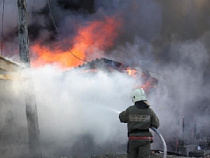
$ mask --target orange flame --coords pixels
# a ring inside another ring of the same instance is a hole
[[[151,81],[146,81],[142,86],[141,84],[141,88],[143,88],[145,92],[147,92],[153,87],[151,83],[149,82]]]
[[[140,74],[137,72],[137,70],[129,68],[126,69],[128,75],[134,77],[132,78],[140,77],[143,81],[142,85],[138,85],[134,88],[143,88],[146,93],[148,93],[151,89],[156,87],[157,81],[157,80],[153,78],[147,73],[141,73],[139,77],[138,75]]]
[[[154,87],[155,89],[158,83],[158,80],[153,78],[149,78],[151,79],[144,81],[142,85],[139,85],[134,88],[143,88],[146,93],[149,93],[151,89],[152,90]]]
[[[137,71],[134,69],[127,68],[126,70],[128,74],[129,75],[135,78],[137,74]]]
[[[150,92],[152,89],[157,87],[158,83],[158,79],[157,79],[153,77],[147,72],[143,72],[139,73],[140,72],[136,73],[138,72],[135,73],[137,78],[139,77],[141,79],[142,83],[141,85],[137,85],[133,88],[135,89],[138,88],[143,88],[146,93],[150,93]]]
[[[65,50],[64,50],[57,46],[61,43],[54,43],[53,49],[48,48],[50,47],[43,46],[39,43],[37,43],[31,46],[34,58],[32,60],[32,67],[37,67],[45,65],[45,64],[54,63],[64,68],[66,67],[70,67],[77,66],[81,64],[89,57],[93,54],[95,49],[101,50],[105,50],[113,46],[113,43],[116,38],[117,37],[119,28],[121,24],[121,20],[116,19],[116,17],[107,17],[102,21],[93,21],[89,23],[85,26],[81,26],[78,30],[78,34],[74,37],[73,42],[74,43],[72,47]],[[65,46],[71,45],[70,44],[70,40],[64,40]],[[72,55],[71,52],[77,57],[82,60],[79,60]],[[97,57],[102,56],[100,53]]]

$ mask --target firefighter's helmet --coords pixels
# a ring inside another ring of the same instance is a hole
[[[143,89],[144,88],[138,88],[134,90],[131,95],[132,99],[132,100],[134,103],[138,101],[143,101],[147,100],[146,97],[145,93]]]

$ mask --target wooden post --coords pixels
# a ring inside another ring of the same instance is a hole
[[[27,91],[25,91],[26,114],[27,122],[28,133],[29,153],[29,157],[32,158],[40,158],[42,157],[39,139],[39,129],[37,113],[37,107],[35,97],[33,93],[33,85],[30,75],[25,83],[25,86]],[[19,50],[20,58],[21,62],[25,64],[26,68],[30,68],[30,61],[29,48],[28,31],[27,16],[26,1],[24,0],[19,0],[17,1],[18,7],[18,13],[19,17],[18,22],[18,28],[19,46]]]
[[[19,46],[20,60],[29,67],[30,67],[30,63],[29,48],[28,31],[27,17],[26,2],[25,0],[18,0],[18,14],[19,18],[18,21],[18,32],[19,42]]]

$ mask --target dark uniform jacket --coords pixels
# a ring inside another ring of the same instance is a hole
[[[152,135],[150,131],[149,130],[150,127],[153,127],[158,128],[159,126],[159,120],[155,113],[154,112],[149,106],[149,104],[145,101],[139,101],[134,103],[136,104],[134,105],[129,107],[124,111],[119,114],[119,118],[122,123],[127,123],[128,135],[129,136],[148,137],[152,137]]]

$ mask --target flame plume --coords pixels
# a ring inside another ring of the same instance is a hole
[[[56,42],[53,44],[53,49],[50,49],[51,46],[44,46],[39,43],[37,43],[31,46],[34,58],[32,60],[32,67],[37,67],[42,66],[46,64],[50,64],[54,63],[64,68],[77,66],[83,63],[85,61],[81,61],[85,60],[94,53],[94,50],[107,50],[107,49],[112,47],[116,38],[118,34],[118,31],[121,25],[121,20],[120,20],[116,17],[106,17],[104,20],[96,21],[89,22],[86,26],[82,26],[78,28],[78,30],[77,34],[73,39],[73,46],[68,50],[64,50],[59,47],[58,47],[60,43]],[[70,40],[64,39],[65,46],[71,45],[70,44]],[[79,60],[72,55],[71,52],[76,56],[81,59],[81,60]],[[96,57],[101,57],[102,55],[100,54]]]

